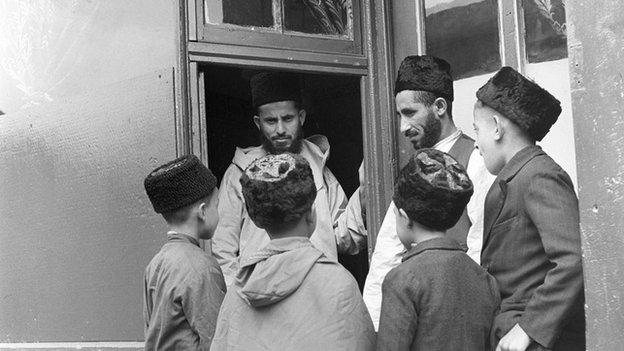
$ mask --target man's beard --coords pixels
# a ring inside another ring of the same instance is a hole
[[[427,117],[426,122],[423,128],[424,135],[417,145],[413,145],[415,149],[426,148],[431,148],[439,142],[442,127],[441,122],[432,112]]]
[[[261,143],[264,149],[270,154],[279,154],[287,152],[298,154],[301,152],[303,139],[303,130],[299,128],[299,131],[293,137],[293,139],[289,147],[285,148],[276,148],[271,141],[271,140],[266,137],[262,132],[260,133]]]

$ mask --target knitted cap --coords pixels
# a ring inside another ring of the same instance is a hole
[[[201,163],[197,157],[193,155],[186,155],[165,164],[152,171],[144,180],[144,187],[156,213],[161,213],[173,211],[198,201],[212,193],[216,186],[217,181],[215,177],[209,169]]]
[[[541,141],[556,121],[561,112],[560,102],[547,91],[525,77],[510,67],[503,67],[483,86],[477,91],[476,96],[482,103],[499,112],[523,129],[536,141]]]
[[[301,95],[298,78],[295,74],[283,72],[262,72],[253,76],[250,81],[253,108],[256,108],[265,104],[280,101],[292,101],[301,102]]]
[[[423,91],[427,91],[443,97],[449,101],[454,101],[453,81],[450,64],[441,58],[425,55],[423,56],[408,56],[402,62],[399,69],[395,85],[395,95],[404,90]]]
[[[248,214],[257,226],[263,228],[282,225],[296,221],[311,208],[316,196],[316,188],[309,163],[301,156],[290,153],[270,154],[254,161],[246,169],[240,180]]]
[[[404,210],[410,219],[434,230],[446,230],[452,227],[457,223],[473,193],[473,185],[466,172],[465,168],[449,155],[443,152],[433,149],[419,149],[410,159],[406,166],[400,170],[393,198],[397,207]]]

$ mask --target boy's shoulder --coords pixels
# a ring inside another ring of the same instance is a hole
[[[531,172],[565,172],[561,166],[556,162],[546,153],[542,151],[542,152],[537,155],[527,162],[526,167],[526,171]]]
[[[355,295],[360,293],[358,285],[355,279],[342,265],[323,256],[318,260],[310,270],[305,279],[306,286],[310,286],[321,294],[325,294],[328,299],[332,299],[335,297],[350,299]],[[331,286],[331,289],[326,288]]]
[[[309,274],[313,279],[321,279],[331,286],[337,286],[332,284],[336,284],[342,286],[349,286],[347,287],[358,286],[355,280],[353,277],[342,265],[324,256],[317,260]]]
[[[475,262],[463,251],[456,250],[432,249],[420,253],[406,259],[400,264],[392,269],[387,275],[385,280],[390,284],[395,285],[408,285],[417,286],[421,285],[426,286],[428,281],[434,280],[445,279],[450,274],[454,275],[460,272],[470,272],[476,270],[483,269]]]
[[[555,174],[568,178],[570,178],[566,171],[545,152],[540,147],[534,147],[533,151],[530,155],[525,155],[526,159],[513,176],[516,179],[528,181],[531,178],[538,175]]]
[[[194,274],[221,273],[218,263],[214,257],[200,248],[194,245],[186,243],[172,242],[174,243],[165,243],[161,249],[154,257],[148,266],[160,266],[161,270],[165,269],[173,272],[177,272],[181,274]]]

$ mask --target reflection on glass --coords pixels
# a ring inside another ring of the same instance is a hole
[[[565,0],[522,0],[526,33],[526,49],[529,62],[533,63],[549,61],[561,59],[567,57],[567,38],[565,8]]]
[[[206,11],[206,16],[208,23],[215,24],[220,24],[224,23],[244,26],[273,27],[274,25],[272,0],[205,0],[204,4]]]
[[[488,73],[498,70],[501,65],[499,49],[498,20],[497,12],[498,8],[496,0],[425,0],[425,6],[426,16],[425,20],[426,48],[427,54],[438,56],[448,61],[451,65],[454,78],[459,79]]]
[[[349,23],[352,21],[351,0],[283,0],[284,20],[284,28],[287,30],[315,34],[344,35],[351,36]]]

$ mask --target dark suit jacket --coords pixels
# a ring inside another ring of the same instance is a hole
[[[500,301],[495,279],[464,253],[459,243],[449,237],[441,237],[425,241],[410,249],[403,257],[403,262],[388,273],[382,285],[383,295],[377,345],[377,351],[419,350],[440,351],[454,350],[473,351],[488,350],[491,325]]]
[[[493,325],[493,343],[497,343],[517,322],[534,341],[545,347],[559,349],[562,343],[569,343],[573,338],[580,349],[584,350],[584,299],[578,202],[569,175],[537,146],[530,146],[518,152],[501,170],[486,197],[484,220],[484,241],[481,265],[497,279],[501,295],[501,310]]]

